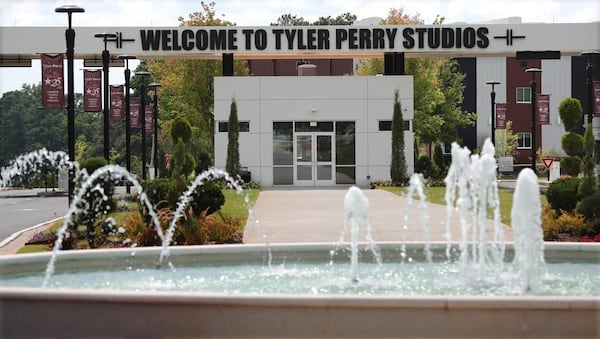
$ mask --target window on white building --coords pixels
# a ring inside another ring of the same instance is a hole
[[[516,90],[516,103],[531,103],[531,88],[529,87],[517,87]]]
[[[392,129],[392,120],[380,120],[378,121],[379,127],[379,131],[391,131]],[[409,131],[410,131],[410,121],[408,120],[404,120],[404,130]]]
[[[241,132],[249,132],[249,128],[250,122],[248,121],[239,121],[238,124],[238,131]],[[228,121],[219,121],[218,124],[218,132],[228,132]]]
[[[532,133],[529,132],[525,133],[518,133],[517,136],[517,148],[520,149],[531,149],[532,145],[531,144],[531,134]]]

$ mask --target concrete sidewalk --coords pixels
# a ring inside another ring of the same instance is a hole
[[[263,243],[263,234],[272,243],[299,242],[337,242],[344,228],[344,215],[343,202],[347,189],[334,188],[320,189],[291,189],[265,189],[261,191],[253,209],[254,219],[249,217],[244,236],[244,243]],[[408,212],[407,231],[403,232],[407,203],[407,199],[386,191],[365,189],[363,192],[369,201],[369,218],[373,231],[374,241],[424,241],[425,239],[418,199],[414,201]],[[446,225],[446,207],[442,205],[427,203],[426,211],[429,218],[428,222],[431,241],[446,241],[445,231]],[[453,240],[459,240],[460,232],[460,221],[456,212],[451,219],[451,234]],[[512,241],[512,230],[505,225],[505,240]],[[493,224],[490,220],[488,230],[493,230]],[[361,232],[361,241],[366,240]],[[349,238],[348,232],[345,238],[347,242]],[[492,239],[491,233],[487,238]]]

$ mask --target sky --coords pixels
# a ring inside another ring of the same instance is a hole
[[[216,13],[224,20],[233,22],[239,26],[267,26],[282,15],[288,13],[302,17],[308,21],[315,21],[321,16],[336,16],[348,12],[356,15],[358,20],[373,17],[386,17],[390,8],[403,8],[405,13],[411,15],[419,14],[426,24],[431,24],[437,15],[445,17],[445,23],[467,22],[474,23],[490,20],[518,16],[525,23],[571,23],[600,21],[600,0],[497,0],[493,1],[473,0],[300,0],[291,1],[271,0],[214,0]],[[108,27],[112,26],[167,27],[178,26],[178,18],[201,10],[200,0],[6,0],[0,0],[0,26],[66,26],[66,15],[54,12],[54,8],[67,4],[76,5],[85,8],[85,13],[73,14],[73,27],[82,26]],[[0,68],[0,94],[10,91],[20,89],[23,83],[31,84],[38,83],[41,79],[39,60],[34,60],[32,68]],[[110,72],[111,84],[122,83],[122,72]],[[75,91],[81,93],[82,79],[76,75]],[[75,70],[83,68],[82,62],[76,62]],[[130,63],[130,68],[135,68],[136,63]]]

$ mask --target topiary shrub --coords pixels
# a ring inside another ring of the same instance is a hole
[[[177,117],[173,122],[171,126],[171,130],[170,132],[173,144],[177,143],[179,138],[181,138],[184,144],[187,144],[190,140],[192,136],[192,129],[191,125],[187,119],[183,117]]]
[[[565,131],[572,131],[576,129],[579,122],[581,118],[582,111],[582,107],[580,101],[574,98],[567,98],[559,103],[558,109],[560,118],[564,125]]]
[[[567,154],[571,156],[575,156],[580,154],[583,148],[583,138],[580,134],[576,133],[567,133],[562,136],[561,141],[561,145],[563,149]]]
[[[560,164],[561,172],[568,175],[575,177],[578,176],[581,170],[581,166],[582,162],[581,158],[577,156],[573,156],[575,157],[570,157],[564,158],[560,160]]]
[[[574,210],[580,197],[578,191],[580,183],[580,179],[575,177],[569,178],[560,178],[552,182],[547,189],[546,194],[548,202],[556,212],[560,213],[561,210],[569,212]]]
[[[218,211],[224,203],[225,199],[223,194],[220,188],[214,183],[209,181],[201,185],[196,188],[191,196],[191,200],[190,205],[195,215],[201,215],[204,210],[208,209],[208,214],[212,214]]]

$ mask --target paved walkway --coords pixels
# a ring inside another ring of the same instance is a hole
[[[344,215],[343,202],[347,189],[334,188],[330,189],[266,189],[262,190],[253,210],[258,226],[256,220],[249,219],[244,236],[244,243],[264,243],[262,235],[266,235],[270,243],[301,242],[338,242],[344,226]],[[369,201],[369,218],[373,231],[374,241],[425,241],[421,212],[418,206],[420,201],[415,200],[409,210],[406,234],[402,230],[407,202],[405,198],[383,190],[372,190],[366,189],[362,191]],[[429,220],[430,241],[446,241],[445,231],[446,223],[446,206],[428,203],[426,209]],[[451,233],[454,240],[458,240],[460,232],[460,222],[457,214],[453,213],[451,225]],[[507,241],[512,241],[512,230],[505,225],[505,236]],[[493,230],[492,224],[490,220],[488,229]],[[361,240],[366,240],[362,233]],[[348,233],[345,240],[349,239]]]

